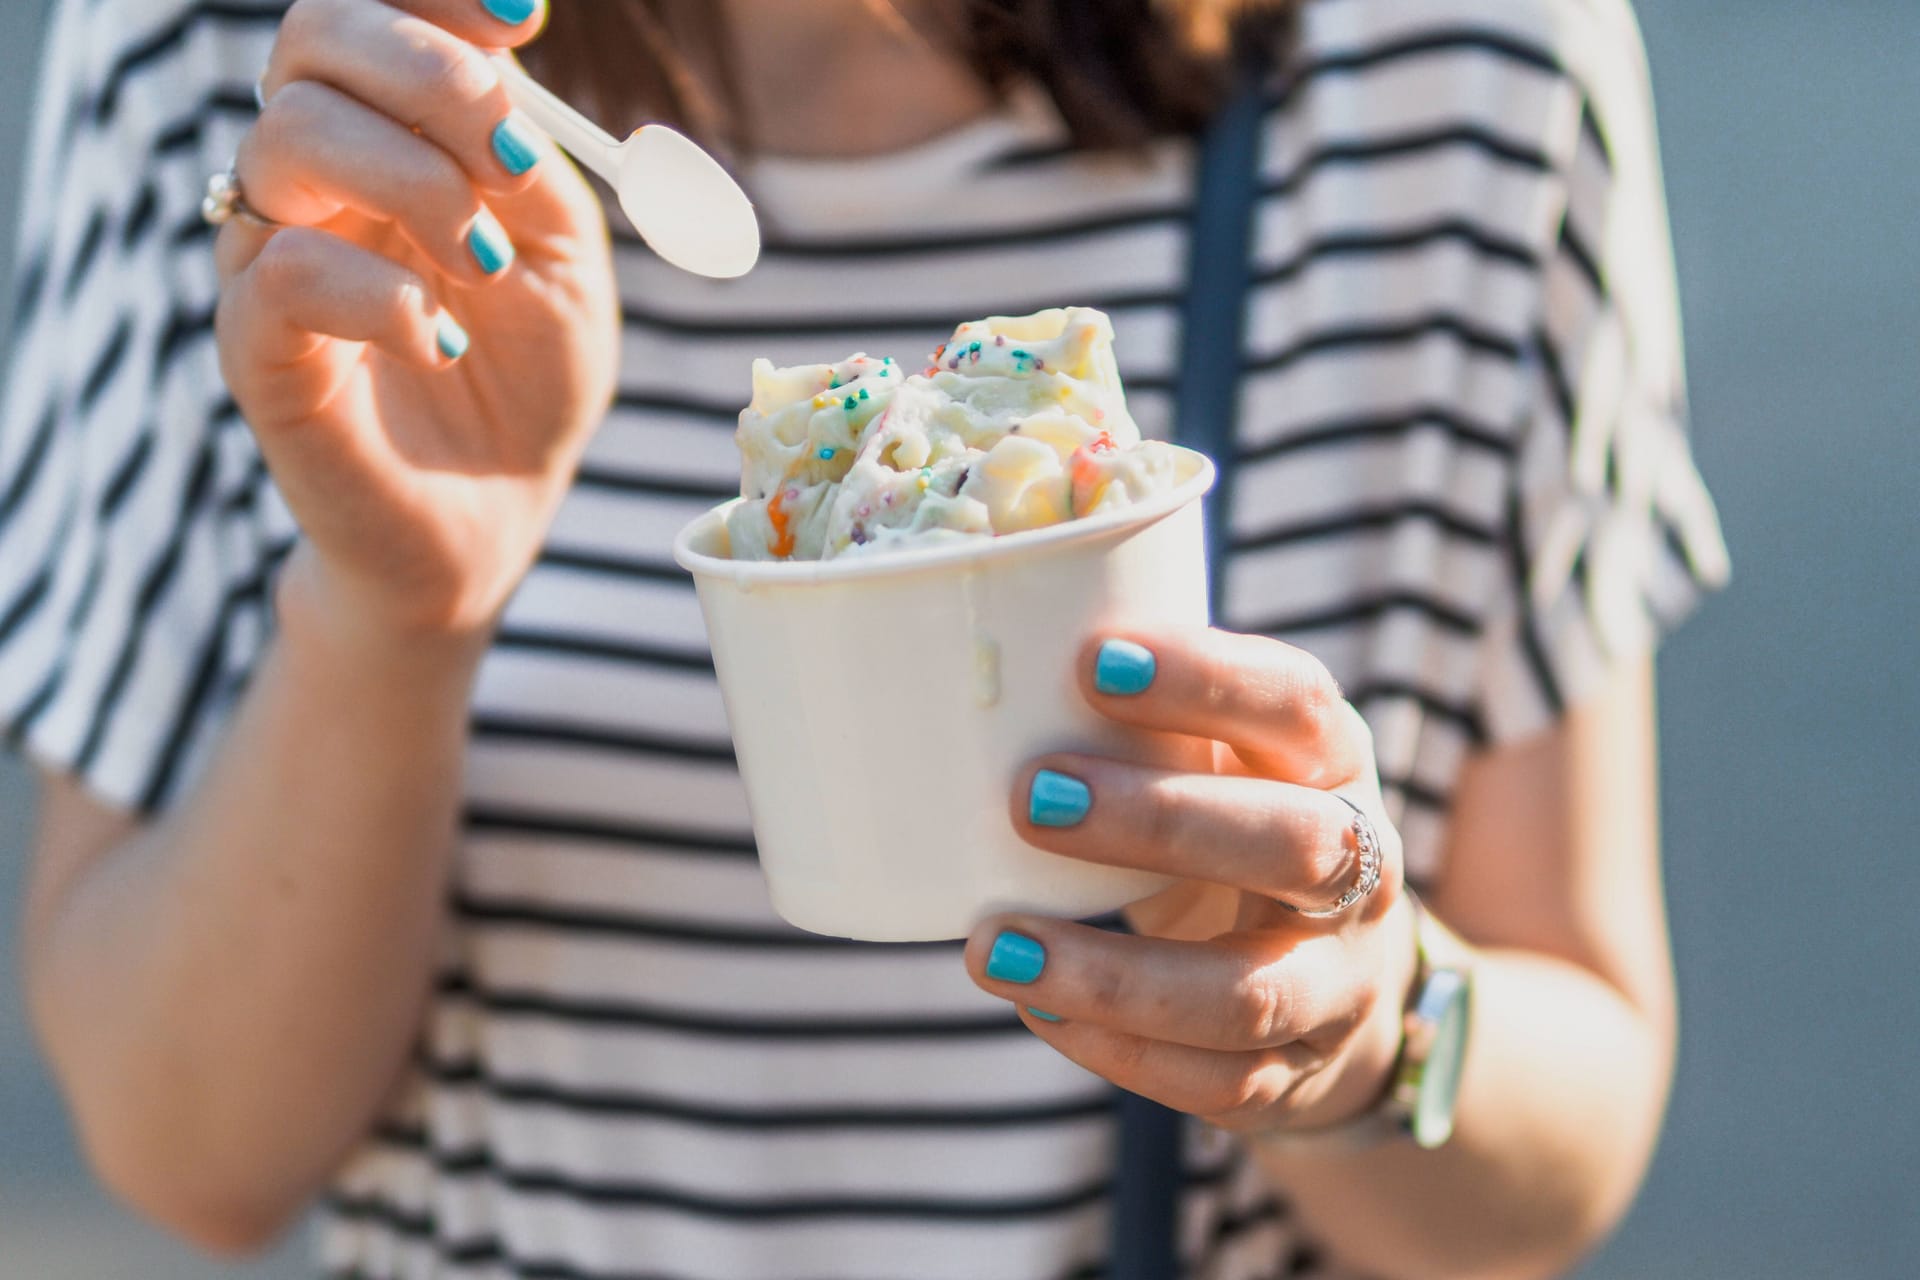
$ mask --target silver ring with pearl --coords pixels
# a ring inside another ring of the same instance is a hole
[[[211,176],[208,180],[204,197],[201,204],[201,216],[207,224],[218,227],[237,218],[266,229],[277,229],[284,225],[260,213],[247,202],[235,168],[230,165],[227,169]]]

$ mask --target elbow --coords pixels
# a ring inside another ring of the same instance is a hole
[[[1637,998],[1622,991],[1626,1019],[1618,1032],[1623,1056],[1613,1085],[1622,1092],[1608,1106],[1596,1108],[1582,1132],[1612,1134],[1611,1141],[1595,1144],[1586,1153],[1562,1151],[1560,1165],[1568,1172],[1556,1196],[1559,1210],[1546,1216],[1550,1227],[1536,1241],[1539,1248],[1513,1273],[1515,1280],[1548,1280],[1573,1273],[1620,1229],[1642,1190],[1663,1133],[1676,1066],[1680,1010],[1670,985]],[[1549,1176],[1541,1181],[1550,1187],[1560,1180]]]
[[[1530,1263],[1514,1272],[1515,1280],[1553,1280],[1574,1274],[1611,1238],[1619,1226],[1631,1201],[1631,1197],[1617,1207],[1596,1204],[1588,1213],[1575,1216],[1555,1240],[1547,1244]]]
[[[1624,1060],[1633,1064],[1615,1079],[1633,1081],[1630,1097],[1593,1107],[1576,1129],[1524,1167],[1524,1180],[1508,1183],[1488,1199],[1490,1210],[1484,1230],[1450,1237],[1445,1256],[1425,1258],[1420,1275],[1448,1280],[1549,1280],[1572,1275],[1617,1233],[1641,1193],[1663,1128],[1674,1054],[1666,1023],[1648,1018],[1641,1050]],[[1500,1240],[1496,1248],[1488,1249],[1489,1237]]]
[[[82,1148],[95,1177],[114,1198],[147,1221],[209,1257],[229,1261],[242,1261],[263,1255],[277,1243],[298,1218],[304,1206],[301,1198],[275,1194],[262,1174],[238,1175],[231,1165],[199,1145],[161,1146],[138,1134],[91,1123],[75,1108]]]
[[[221,1259],[244,1260],[269,1250],[303,1212],[306,1195],[286,1188],[270,1156],[253,1144],[231,1141],[215,1118],[188,1104],[184,1096],[157,1096],[151,1086],[158,1071],[142,1071],[131,1080],[121,1073],[62,1070],[61,1054],[49,1053],[82,1152],[96,1180],[115,1199],[142,1218],[198,1250]]]
[[[1600,1203],[1570,1204],[1562,1214],[1528,1223],[1524,1228],[1505,1223],[1504,1239],[1493,1257],[1483,1248],[1463,1242],[1458,1252],[1432,1253],[1422,1259],[1418,1275],[1428,1280],[1554,1280],[1573,1275],[1613,1236],[1625,1214],[1626,1203],[1616,1210]]]
[[[51,1004],[46,991],[28,982],[29,1004],[45,1060],[59,1085],[80,1150],[97,1182],[116,1200],[148,1222],[205,1254],[222,1259],[245,1260],[269,1250],[304,1211],[307,1189],[293,1189],[268,1137],[206,1105],[208,1084],[193,1081],[191,1072],[168,1070],[162,1054],[75,1042],[72,1026],[47,1015]],[[131,1056],[140,1060],[131,1071],[123,1066]]]
[[[138,1215],[202,1253],[221,1260],[240,1261],[260,1256],[276,1244],[299,1216],[301,1202],[271,1195],[258,1177],[251,1182],[221,1175],[202,1160],[204,1153],[187,1148],[159,1158],[143,1144],[90,1134],[82,1126],[84,1152],[97,1179],[111,1195]]]
[[[1501,1274],[1509,1280],[1554,1280],[1575,1274],[1617,1231],[1633,1199],[1629,1196],[1616,1206],[1599,1204],[1586,1214],[1573,1215],[1552,1239],[1541,1241],[1538,1249]],[[1462,1279],[1488,1280],[1487,1272],[1466,1270],[1458,1273]]]
[[[1587,1178],[1573,1178],[1560,1200],[1561,1212],[1550,1215],[1526,1260],[1510,1272],[1514,1280],[1547,1280],[1572,1274],[1614,1236],[1628,1216],[1644,1184],[1664,1126],[1667,1094],[1674,1066],[1671,1041],[1653,1046],[1649,1055],[1646,1091],[1641,1105],[1630,1115],[1616,1114],[1611,1120],[1622,1140],[1608,1166]]]

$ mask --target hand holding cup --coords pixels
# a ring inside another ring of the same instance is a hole
[[[1085,646],[1076,665],[1084,698],[1100,714],[1128,727],[1215,743],[1211,770],[1172,769],[1083,753],[1047,755],[1032,762],[1013,787],[1011,822],[1027,842],[1068,858],[1181,878],[1170,889],[1129,909],[1134,935],[1028,913],[998,915],[975,928],[967,948],[968,970],[984,989],[1017,1003],[1029,1028],[1063,1054],[1122,1087],[1240,1133],[1332,1126],[1369,1107],[1384,1089],[1399,1042],[1402,1012],[1415,964],[1399,837],[1383,811],[1370,731],[1321,663],[1303,650],[1274,640],[1190,626],[1110,632]]]

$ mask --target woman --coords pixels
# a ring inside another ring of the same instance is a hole
[[[1221,630],[1088,637],[1083,685],[1103,714],[1221,741],[1219,774],[1170,778],[1078,756],[1040,761],[1014,784],[1010,821],[1043,848],[1186,876],[1181,910],[1141,913],[1136,936],[1027,916],[986,921],[965,947],[864,948],[798,935],[766,907],[692,594],[665,555],[671,532],[734,482],[729,426],[753,354],[793,363],[862,348],[913,359],[964,317],[1079,301],[1113,312],[1133,408],[1149,429],[1169,424],[1196,128],[1219,99],[1226,3],[556,0],[544,69],[607,115],[669,116],[739,151],[770,236],[762,266],[731,284],[683,277],[607,226],[598,197],[512,107],[478,48],[524,45],[549,17],[539,0],[322,0],[207,7],[176,0],[60,0],[36,139],[19,357],[0,440],[0,712],[44,770],[44,812],[27,916],[27,979],[39,1031],[100,1177],[136,1209],[215,1253],[256,1249],[323,1191],[322,1263],[349,1276],[1090,1276],[1104,1273],[1116,1160],[1111,1082],[1188,1114],[1179,1249],[1189,1275],[1547,1276],[1566,1268],[1624,1212],[1655,1142],[1673,1053],[1674,1005],[1658,870],[1649,645],[1724,568],[1711,509],[1686,457],[1671,269],[1637,32],[1619,0],[1326,0],[1241,37],[1269,69]],[[1382,1131],[1410,997],[1426,989],[1404,877],[1459,940],[1475,1006],[1451,1140],[1430,1149]],[[230,163],[248,211],[212,236],[196,219],[199,185]],[[1087,782],[1070,814],[1033,803],[1040,767]],[[1355,859],[1371,830],[1387,864],[1371,893]]]

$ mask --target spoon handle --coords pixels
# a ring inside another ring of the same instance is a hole
[[[619,184],[619,144],[606,132],[536,81],[509,55],[496,55],[493,59],[514,102],[523,112],[580,162],[617,189]]]

